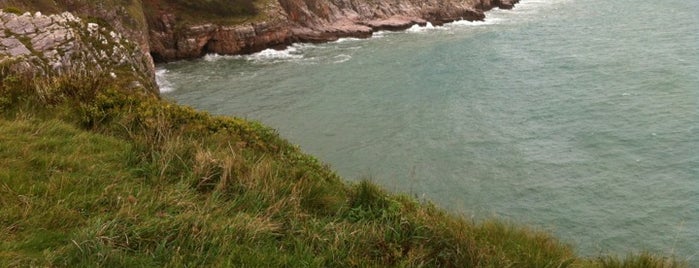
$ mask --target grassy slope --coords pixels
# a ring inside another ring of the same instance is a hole
[[[259,124],[235,118],[213,116],[151,97],[124,93],[94,81],[96,77],[65,76],[46,83],[0,73],[0,190],[0,266],[303,266],[323,267],[366,266],[544,267],[671,267],[677,263],[647,255],[620,260],[615,258],[588,260],[575,256],[570,248],[546,234],[495,221],[476,224],[405,196],[389,194],[370,183],[346,184],[328,168],[279,137],[274,131]]]
[[[238,25],[244,23],[253,22],[268,21],[276,15],[270,16],[267,5],[271,5],[274,0],[236,0],[231,2],[240,2],[241,5],[237,5],[225,4],[228,0],[213,0],[196,2],[185,0],[143,0],[142,3],[146,18],[149,22],[152,28],[158,28],[159,20],[162,13],[174,14],[177,19],[177,27],[183,28],[175,30],[181,30],[187,26],[196,25],[208,24],[212,23],[220,25]]]

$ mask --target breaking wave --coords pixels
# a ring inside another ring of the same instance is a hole
[[[167,80],[166,75],[168,73],[168,69],[158,68],[155,73],[156,82],[159,87],[159,91],[162,93],[163,92],[170,92],[174,91],[174,87],[172,83],[171,82]]]

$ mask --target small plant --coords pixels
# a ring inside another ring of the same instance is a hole
[[[0,64],[0,111],[7,109],[19,102],[23,99],[36,97],[35,92],[30,92],[34,90],[32,77],[25,73],[20,73],[12,71],[11,68],[13,61],[6,61],[1,63]]]
[[[2,9],[3,11],[8,13],[12,13],[17,15],[21,15],[25,12],[24,11],[17,7],[11,6],[3,8]]]
[[[224,17],[244,15],[254,15],[258,13],[254,5],[254,0],[204,0],[200,1],[176,0],[174,2],[187,8],[198,11],[207,13],[215,16]]]
[[[401,208],[401,204],[391,198],[385,192],[369,181],[364,180],[354,186],[350,199],[350,209],[347,215],[348,219],[352,221],[361,221],[365,220],[369,221],[373,220],[384,221],[389,221],[399,216]]]
[[[622,258],[614,256],[609,256],[599,257],[598,260],[600,267],[609,268],[634,268],[638,267],[659,268],[681,268],[686,266],[673,258],[670,258],[655,256],[648,253],[642,253],[638,254],[633,254],[629,255],[625,258]]]

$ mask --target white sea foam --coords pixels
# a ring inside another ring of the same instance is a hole
[[[213,62],[220,60],[223,60],[240,59],[243,57],[239,55],[222,55],[213,53],[211,54],[207,54],[202,58],[206,61]]]
[[[406,30],[406,32],[423,32],[431,30],[442,29],[444,29],[444,27],[440,26],[433,26],[430,22],[426,22],[428,23],[424,26],[421,26],[416,24]]]
[[[348,50],[358,50],[362,48],[364,46],[346,46],[348,47],[343,47],[343,49]]]
[[[311,43],[295,43],[290,46],[293,47],[298,50],[302,51],[308,49],[312,49],[319,48],[319,46],[315,44]]]
[[[303,50],[316,47],[315,45],[306,43],[296,43],[282,50],[269,48],[253,54],[245,55],[222,55],[213,53],[206,55],[202,58],[206,61],[213,62],[221,60],[244,60],[263,63],[264,62],[277,62],[293,60],[304,59]]]
[[[334,56],[333,59],[333,63],[342,63],[348,61],[352,58],[351,55],[343,54],[339,54],[341,55]]]
[[[358,38],[340,38],[337,40],[333,42],[336,43],[343,43],[348,42],[362,40]]]
[[[383,31],[377,31],[372,33],[372,38],[381,38],[385,37],[386,34],[390,33],[389,31],[385,31],[381,30]]]
[[[449,26],[480,26],[497,24],[501,22],[503,20],[500,18],[493,18],[485,17],[487,18],[483,21],[478,21],[458,20],[444,25]]]
[[[159,87],[159,90],[161,93],[166,92],[170,92],[174,91],[174,89],[173,84],[169,81],[168,81],[166,75],[167,77],[168,70],[166,69],[161,68],[157,68],[155,74],[156,82]]]
[[[288,60],[301,59],[305,56],[301,54],[296,46],[290,46],[283,50],[270,49],[266,49],[257,53],[252,54],[244,56],[245,59],[249,61],[260,62],[272,61],[273,62],[284,61]]]

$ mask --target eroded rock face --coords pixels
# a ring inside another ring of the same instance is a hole
[[[439,25],[457,20],[482,20],[485,16],[483,12],[495,7],[510,9],[519,0],[383,0],[379,1],[363,0],[278,0],[267,4],[262,11],[269,18],[261,22],[254,22],[231,26],[227,26],[212,24],[192,25],[185,27],[176,27],[178,19],[174,14],[160,10],[156,18],[151,18],[150,38],[151,52],[156,59],[162,61],[200,57],[207,53],[230,54],[240,54],[249,53],[272,47],[282,47],[295,42],[320,42],[331,41],[344,37],[370,37],[375,30],[404,30],[415,24],[423,25],[429,22],[435,25]]]
[[[16,71],[33,74],[38,76],[58,74],[69,71],[91,71],[107,73],[116,80],[120,74],[130,81],[130,85],[135,89],[154,92],[156,88],[152,78],[153,72],[148,54],[143,54],[138,44],[123,38],[121,34],[95,23],[88,23],[68,12],[51,15],[44,15],[38,12],[19,15],[0,11],[0,64],[7,64]]]
[[[57,73],[74,68],[86,68],[118,74],[120,70],[131,70],[141,84],[156,91],[152,55],[156,60],[165,61],[200,57],[208,53],[229,54],[253,53],[268,48],[282,48],[294,42],[325,42],[344,37],[368,37],[377,30],[404,30],[415,24],[423,25],[429,22],[436,25],[458,20],[483,20],[485,11],[495,7],[510,8],[519,0],[276,0],[260,2],[263,6],[258,7],[264,18],[233,25],[221,25],[213,23],[203,23],[196,25],[184,25],[173,12],[163,9],[145,10],[144,2],[131,2],[127,7],[112,1],[87,1],[55,0],[55,4],[59,10],[68,10],[72,12],[47,16],[39,13],[18,15],[0,11],[0,62],[23,62],[16,65],[39,74]],[[99,25],[86,22],[72,14],[78,14],[83,17],[98,18],[111,25]]]

